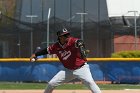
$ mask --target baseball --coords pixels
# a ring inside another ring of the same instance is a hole
[[[31,61],[34,62],[35,60],[35,58],[32,58]]]

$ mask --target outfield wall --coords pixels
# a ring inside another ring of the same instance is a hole
[[[49,81],[59,70],[63,69],[63,67],[61,63],[55,58],[51,59],[49,58],[45,59],[41,59],[36,62],[29,62],[29,59],[27,58],[11,58],[13,59],[7,58],[9,59],[0,59],[0,81]],[[126,59],[120,58],[88,58],[88,63],[90,66],[91,71],[92,75],[96,82],[97,81],[108,81],[126,83],[139,83],[140,81],[140,59],[138,58],[124,58]]]

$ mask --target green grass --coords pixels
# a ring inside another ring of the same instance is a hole
[[[118,90],[131,89],[140,89],[140,84],[100,84],[99,87],[103,90]]]
[[[31,89],[43,89],[48,85],[45,83],[21,83],[7,82],[0,82],[0,90],[4,89],[8,90],[6,89],[24,89],[22,90]],[[101,89],[102,90],[116,90],[131,89],[140,89],[140,84],[99,84],[99,86]],[[86,85],[80,84],[63,84],[59,86],[55,89],[70,89],[68,90],[75,89],[80,89],[84,90],[88,88],[84,86]]]

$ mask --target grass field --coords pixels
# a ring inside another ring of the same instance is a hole
[[[31,89],[43,89],[45,88],[47,84],[45,83],[22,83],[8,82],[0,82],[0,90],[6,89],[6,90],[10,89],[9,90],[13,89],[12,90],[17,89],[21,90],[20,89],[24,90]],[[140,89],[140,84],[99,84],[99,86],[101,89],[102,90],[117,90],[132,89]],[[59,86],[55,89],[62,89],[60,90],[66,89],[70,90],[75,89],[85,90],[88,88],[86,87],[82,84],[64,84]]]

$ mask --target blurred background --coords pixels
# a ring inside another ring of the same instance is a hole
[[[140,19],[138,10],[140,10],[138,6],[138,0],[122,0],[124,1],[116,0],[101,0],[0,0],[0,58],[6,58],[10,57],[14,58],[21,57],[19,58],[29,57],[35,50],[38,47],[44,48],[53,43],[57,41],[56,33],[59,29],[66,28],[70,31],[73,36],[83,39],[87,47],[90,51],[88,57],[110,57],[112,53],[124,50],[140,50],[139,39],[139,34],[140,30],[139,27],[140,23]]]

